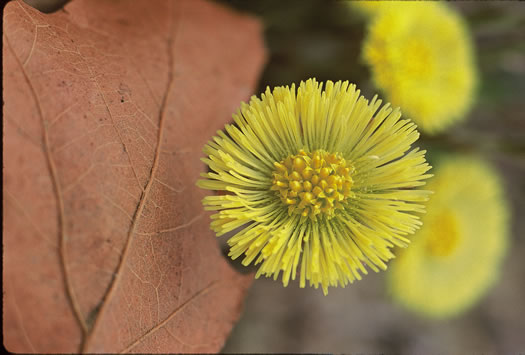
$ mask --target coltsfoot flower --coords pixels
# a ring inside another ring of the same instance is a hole
[[[234,124],[228,125],[203,148],[207,157],[202,159],[211,169],[197,185],[205,189],[226,191],[226,195],[208,196],[203,200],[206,209],[220,211],[212,216],[211,228],[220,236],[232,231],[238,232],[227,241],[231,247],[229,256],[234,259],[244,255],[243,264],[261,264],[256,276],[272,276],[276,279],[281,271],[284,286],[300,272],[300,287],[321,285],[325,294],[329,286],[345,285],[367,273],[366,265],[375,271],[386,268],[385,262],[393,257],[390,247],[408,245],[407,235],[413,233],[420,224],[417,214],[425,211],[421,202],[427,201],[428,191],[415,189],[425,183],[430,167],[425,160],[425,152],[411,146],[420,136],[411,120],[401,120],[399,109],[392,110],[387,104],[380,109],[381,101],[374,97],[370,103],[348,82],[327,82],[324,91],[321,84],[311,79],[301,83],[297,91],[295,85],[266,90],[260,99],[253,96],[249,104],[243,103],[239,112],[234,115]]]
[[[415,121],[422,131],[432,134],[441,132],[458,120],[464,119],[472,103],[476,84],[476,73],[472,46],[468,31],[461,17],[446,5],[438,2],[413,2],[398,1],[394,2],[381,2],[380,9],[371,20],[363,48],[363,58],[370,67],[375,85],[384,92],[388,100],[394,105],[402,107],[404,114]]]
[[[508,210],[504,199],[502,186],[495,172],[485,163],[478,159],[462,157],[446,159],[435,168],[435,176],[429,183],[428,188],[433,190],[434,194],[427,205],[427,214],[422,217],[424,225],[413,237],[411,247],[402,251],[399,257],[394,260],[388,275],[389,288],[393,297],[407,308],[432,318],[443,318],[459,313],[475,303],[496,280],[507,244]]]

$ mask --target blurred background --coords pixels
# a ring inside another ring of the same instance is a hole
[[[525,243],[525,60],[525,2],[450,2],[449,6],[458,11],[465,19],[472,35],[480,78],[477,99],[466,120],[435,136],[422,135],[417,144],[430,152],[477,153],[492,163],[502,177],[511,215],[509,251],[504,260],[498,281],[472,308],[456,317],[439,321],[423,318],[395,304],[390,298],[385,286],[385,272],[371,274],[344,289],[330,288],[328,296],[323,296],[322,291],[309,288],[300,290],[296,282],[284,289],[280,281],[262,278],[254,282],[245,301],[244,312],[223,349],[225,353],[323,352],[344,353],[519,353],[525,351]],[[371,81],[369,68],[361,61],[361,46],[366,31],[367,19],[342,1],[316,0],[214,0],[224,5],[258,17],[262,20],[269,57],[256,94],[264,91],[267,86],[285,85],[312,77],[320,80],[348,80],[356,84],[365,97],[370,98],[378,92]],[[31,4],[47,12],[52,11],[67,1],[60,0],[26,0]],[[218,240],[226,254],[225,237]]]

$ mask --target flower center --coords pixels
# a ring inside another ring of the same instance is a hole
[[[445,257],[450,255],[457,247],[459,240],[459,235],[457,219],[450,211],[446,211],[441,213],[432,225],[432,231],[427,241],[427,250],[432,256],[439,257]]]
[[[310,153],[301,150],[295,155],[291,155],[278,163],[274,163],[275,169],[273,176],[273,185],[271,189],[277,191],[282,202],[287,205],[289,214],[299,214],[304,217],[309,217],[314,221],[321,212],[329,218],[333,218],[335,210],[343,208],[343,202],[354,194],[350,191],[353,183],[351,176],[354,171],[353,165],[347,161],[338,153],[329,153],[322,150],[317,150]]]
[[[411,73],[416,79],[427,80],[433,76],[435,59],[432,52],[430,45],[418,38],[408,39],[402,51],[407,57],[413,59],[407,61],[404,63],[407,73]]]

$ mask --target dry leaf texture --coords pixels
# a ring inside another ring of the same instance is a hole
[[[4,345],[12,352],[218,352],[240,312],[242,300],[251,278],[234,272],[222,257],[201,206],[202,193],[194,184],[203,169],[201,147],[231,116],[240,103],[251,94],[264,59],[260,24],[254,19],[202,0],[172,1],[75,0],[59,12],[47,16],[19,1],[8,3],[4,12],[3,55],[4,85]]]

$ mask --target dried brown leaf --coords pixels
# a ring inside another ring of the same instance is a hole
[[[239,103],[250,95],[264,58],[258,21],[204,0],[158,1],[75,0],[58,12],[47,16],[19,1],[9,3],[4,10],[3,54],[4,84],[4,345],[12,352],[218,352],[238,315],[251,278],[234,272],[221,255],[200,202],[204,194],[194,185],[204,166],[199,160],[204,142],[229,119]]]

